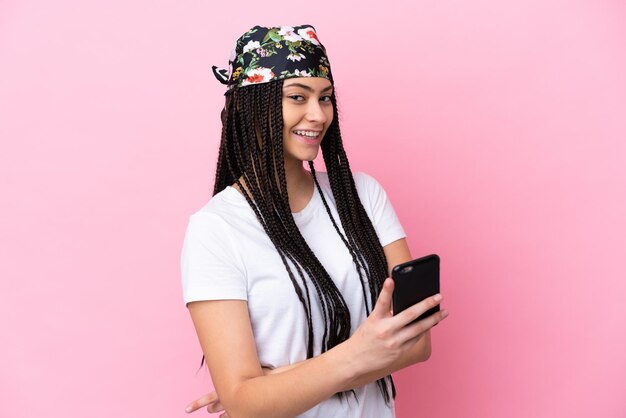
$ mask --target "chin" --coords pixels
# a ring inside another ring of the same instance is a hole
[[[284,150],[284,154],[290,154],[292,158],[297,159],[301,161],[310,161],[316,159],[321,150],[319,146],[314,149],[301,149],[297,150],[295,149],[290,152],[288,150]]]
[[[298,159],[304,162],[306,161],[306,162],[314,160],[317,158],[317,154],[313,155],[307,156],[304,156],[298,157]]]
[[[306,158],[304,158],[308,161],[309,160],[313,160],[318,157],[319,151],[319,146],[318,149],[313,153],[305,153]]]

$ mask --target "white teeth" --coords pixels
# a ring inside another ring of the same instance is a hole
[[[309,137],[314,138],[318,137],[320,133],[319,132],[303,131],[292,131],[295,133],[299,135]]]

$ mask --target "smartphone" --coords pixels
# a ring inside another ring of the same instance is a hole
[[[393,308],[394,316],[411,306],[427,298],[440,292],[440,284],[439,280],[440,272],[440,257],[436,254],[432,254],[420,258],[397,265],[392,270],[392,277],[395,283],[393,295]],[[425,312],[416,319],[412,323],[420,320],[431,315],[440,310],[440,306],[438,305]]]

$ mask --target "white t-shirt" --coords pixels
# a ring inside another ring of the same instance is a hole
[[[229,299],[247,300],[250,317],[259,359],[262,366],[274,368],[295,363],[306,359],[307,337],[306,315],[278,252],[243,195],[235,188],[228,186],[190,217],[181,253],[181,264],[184,304],[194,301]],[[349,251],[336,231],[315,185],[312,199],[302,211],[293,214],[295,222],[305,240],[342,293],[351,314],[351,335],[366,318],[365,302],[358,274]],[[382,246],[405,237],[405,233],[383,188],[371,175],[357,171],[353,175],[359,197],[373,225]],[[377,384],[373,382],[355,390],[358,398],[358,403],[350,393],[342,402],[334,396],[299,416],[310,418],[346,417],[371,418],[395,417],[394,408],[386,405]],[[318,298],[313,286],[309,284],[315,340],[314,353],[320,354],[323,321]],[[332,194],[327,172],[315,172],[338,228],[344,233]],[[295,277],[299,280],[299,274],[288,259]]]

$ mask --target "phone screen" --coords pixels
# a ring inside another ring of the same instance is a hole
[[[393,296],[393,309],[394,315],[419,302],[428,297],[440,292],[440,285],[439,281],[440,271],[440,258],[436,253],[395,266],[392,270],[392,278],[394,279],[395,285]],[[439,304],[427,311],[414,321],[420,320],[440,310]]]

